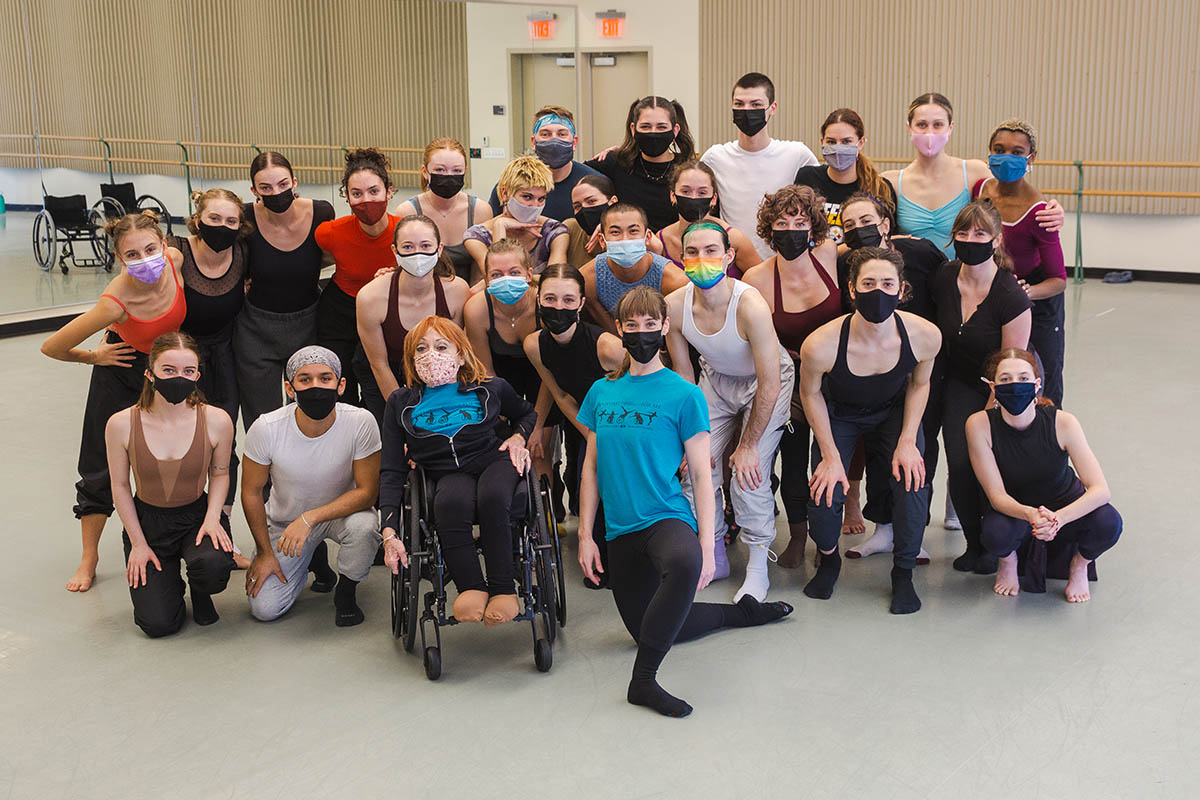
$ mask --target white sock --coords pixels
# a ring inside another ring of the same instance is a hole
[[[958,517],[957,512],[948,493],[945,502],[944,523],[943,527],[948,530],[961,530],[962,527]]]
[[[849,553],[855,553],[860,557],[864,557],[879,553],[893,551],[893,527],[891,523],[885,524],[876,524],[874,533],[868,540],[850,549]]]
[[[765,601],[769,588],[769,580],[767,571],[768,553],[768,546],[755,544],[749,546],[749,552],[747,564],[745,581],[734,597],[734,603],[738,602],[745,595],[750,595],[760,602]]]
[[[918,566],[919,565],[931,563],[931,559],[927,551],[922,547],[919,552],[917,559]]]

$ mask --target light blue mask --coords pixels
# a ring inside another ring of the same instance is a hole
[[[606,241],[606,250],[609,259],[624,268],[630,268],[637,264],[647,253],[646,243],[644,238],[614,241]]]
[[[990,171],[998,181],[1007,183],[1020,180],[1028,172],[1028,161],[1026,156],[1011,154],[993,153],[989,155],[988,164]]]
[[[521,299],[529,288],[529,282],[523,278],[512,276],[507,276],[494,279],[487,286],[486,291],[500,302],[509,305],[516,303]]]

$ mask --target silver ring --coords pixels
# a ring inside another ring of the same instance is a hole
[[[252,577],[250,579],[250,583],[256,583],[257,579],[258,578]]]

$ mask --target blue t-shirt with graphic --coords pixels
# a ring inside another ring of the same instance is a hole
[[[600,379],[589,390],[579,410],[578,420],[596,434],[597,468],[600,495],[604,508],[607,539],[642,530],[662,519],[680,519],[696,529],[695,516],[675,474],[684,456],[684,443],[697,433],[710,430],[708,407],[702,391],[670,369],[664,368],[648,375],[638,376],[627,374],[616,380]]]
[[[481,422],[484,416],[483,407],[477,391],[459,392],[459,383],[456,381],[442,386],[425,388],[421,399],[412,412],[412,423],[417,428],[452,437],[464,426]]]

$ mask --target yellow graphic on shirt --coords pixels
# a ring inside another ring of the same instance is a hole
[[[836,245],[840,245],[843,240],[843,231],[842,222],[840,214],[841,205],[839,204],[826,202],[824,210],[827,215],[829,226],[828,238]]]

